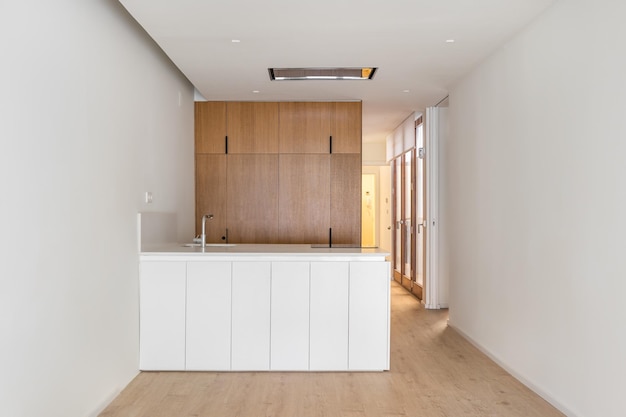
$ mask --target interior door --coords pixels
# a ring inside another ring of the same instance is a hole
[[[401,156],[392,160],[392,188],[393,210],[393,222],[394,226],[392,231],[393,255],[394,278],[397,282],[402,283],[403,263],[403,244],[403,201],[402,196],[404,188],[402,187],[403,181]]]
[[[415,162],[415,245],[415,282],[419,289],[420,293],[419,298],[421,299],[424,293],[425,279],[426,239],[426,199],[425,188],[426,180],[424,132],[421,116],[416,122],[416,149],[417,147]]]
[[[425,198],[424,175],[425,171],[424,156],[423,124],[420,117],[416,123],[417,147],[409,150],[392,160],[392,182],[394,226],[393,237],[393,251],[394,279],[419,298],[423,299],[425,280]]]
[[[415,248],[414,226],[413,221],[415,215],[414,192],[414,168],[415,150],[411,149],[395,159],[393,163],[393,182],[392,187],[394,207],[394,226],[393,241],[394,279],[408,289],[410,289],[414,280]]]
[[[402,159],[403,169],[403,204],[404,208],[403,213],[403,263],[403,282],[410,287],[413,280],[414,282],[414,239],[414,235],[413,231],[414,227],[414,173],[414,150],[410,150],[404,154]]]

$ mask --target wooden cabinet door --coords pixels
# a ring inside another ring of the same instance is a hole
[[[228,154],[245,153],[278,153],[278,102],[227,102],[227,122]]]
[[[278,155],[266,154],[236,155],[228,154],[227,190],[228,236],[230,243],[276,243],[278,239],[278,170]]]
[[[362,170],[360,154],[331,154],[330,194],[330,220],[332,231],[332,244],[346,244],[360,246],[361,240],[361,188]]]
[[[271,370],[292,371],[309,370],[309,262],[272,262],[271,292]]]
[[[226,122],[226,102],[210,102],[195,102],[195,154],[202,154],[209,153],[218,154],[225,154]]]
[[[330,121],[331,107],[332,103],[326,102],[281,102],[279,105],[279,153],[330,153]]]
[[[270,298],[271,262],[239,262],[233,262],[232,279],[232,371],[252,371],[269,370],[270,358]]]
[[[357,371],[376,370],[389,370],[389,338],[390,266],[389,262],[350,262],[349,304],[349,369]]]
[[[185,295],[186,266],[185,262],[149,262],[143,261],[140,266],[140,349],[139,366],[140,370],[185,370]]]
[[[202,370],[223,371],[230,370],[231,334],[231,262],[188,262],[187,267],[186,336],[186,370]]]
[[[203,214],[214,214],[214,219],[208,222],[207,243],[223,242],[223,237],[237,243],[329,243],[329,230],[332,226],[333,244],[360,244],[361,102],[198,102],[196,106],[196,233],[200,234],[200,219]],[[228,155],[215,155],[226,153],[225,138],[228,134]],[[331,159],[331,134],[332,138],[332,164]]]
[[[226,235],[227,220],[226,215],[226,208],[227,184],[226,180],[227,168],[227,164],[226,155],[196,154],[196,233],[198,236],[201,232],[201,217],[205,214],[213,214],[214,218],[206,222],[207,243],[221,243],[225,240],[221,238]]]
[[[332,105],[331,121],[332,153],[361,153],[362,143],[362,107],[361,102],[334,102]]]
[[[294,154],[292,155],[279,155],[279,243],[295,243],[328,244],[330,219],[330,155]]]
[[[348,305],[349,289],[349,262],[311,262],[310,283],[310,371],[348,370],[348,319],[349,309]]]

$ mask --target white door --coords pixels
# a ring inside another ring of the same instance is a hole
[[[185,370],[185,294],[186,266],[185,262],[151,262],[143,261],[140,265],[140,370]]]
[[[348,328],[349,266],[349,262],[311,262],[310,311],[310,370],[322,371],[329,370],[348,370]]]
[[[390,296],[389,277],[390,265],[386,262],[351,262],[350,267],[349,300],[349,369],[358,371],[373,370],[389,370],[389,308]]]
[[[270,284],[271,262],[233,262],[232,281],[232,352],[231,360],[232,370],[246,371],[269,370],[270,364]]]
[[[231,332],[231,262],[188,262],[187,270],[186,368],[188,370],[230,370]]]
[[[309,270],[310,266],[309,262],[273,262],[272,266],[271,289],[271,355],[270,366],[271,370],[291,371],[308,370],[309,366]]]

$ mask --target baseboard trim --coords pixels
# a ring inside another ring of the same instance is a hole
[[[535,384],[518,372],[510,367],[503,361],[467,334],[461,330],[448,320],[448,326],[456,331],[470,343],[489,358],[523,384],[568,417],[582,417],[574,412],[559,401],[554,398],[551,394]]]
[[[105,409],[123,390],[131,382],[135,379],[140,372],[138,372],[130,378],[128,382],[124,386],[116,388],[113,392],[108,394],[100,403],[95,409],[95,410],[88,415],[88,417],[98,417]]]
[[[433,303],[431,304],[425,304],[425,308],[428,309],[448,309],[449,307],[447,303]]]

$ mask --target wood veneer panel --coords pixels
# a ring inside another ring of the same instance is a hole
[[[225,102],[195,102],[195,154],[215,153],[220,154],[225,153],[226,119],[226,106]]]
[[[228,153],[278,153],[278,102],[227,102],[227,119]]]
[[[287,155],[279,155],[279,243],[314,243],[327,244],[330,224],[330,155],[299,154]]]
[[[362,141],[362,106],[361,102],[334,102],[331,118],[332,153],[361,153]]]
[[[362,171],[360,154],[332,154],[331,159],[330,192],[330,218],[332,230],[332,244],[348,244],[360,246],[361,240],[361,187]]]
[[[205,214],[213,214],[215,218],[206,221],[207,243],[223,243],[222,236],[225,236],[227,224],[226,197],[227,193],[226,184],[227,164],[226,155],[203,154],[199,154],[195,156],[196,170],[196,233],[198,236],[201,232],[201,217]]]
[[[330,124],[330,116],[332,108],[332,103],[326,102],[281,102],[279,105],[279,153],[329,153]]]
[[[229,242],[234,243],[276,243],[278,239],[278,155],[274,154],[238,155],[229,154],[227,172],[228,184],[227,203]]]

